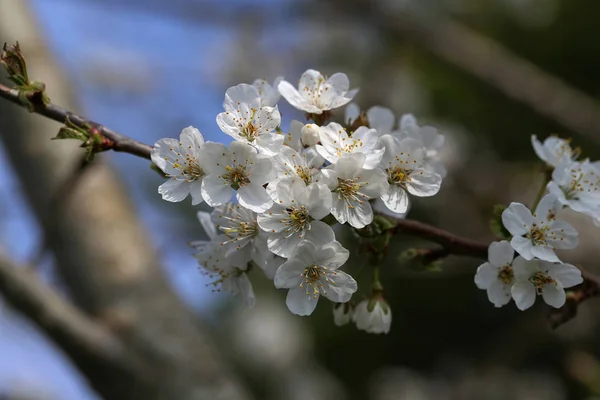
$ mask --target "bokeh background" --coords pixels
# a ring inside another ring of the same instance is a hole
[[[283,76],[293,83],[305,69],[348,73],[352,86],[361,88],[356,100],[362,109],[376,104],[391,108],[397,116],[412,112],[422,123],[437,126],[448,139],[444,157],[449,173],[438,196],[414,201],[410,216],[481,241],[494,240],[487,224],[494,204],[517,201],[531,204],[541,183],[540,166],[530,146],[530,134],[570,136],[586,157],[600,158],[600,3],[595,0],[313,0],[0,0],[0,42],[19,40],[35,78],[44,78],[52,99],[135,139],[151,144],[161,137],[176,137],[184,126],[194,125],[210,140],[228,142],[215,123],[227,88],[238,83]],[[310,319],[288,313],[283,296],[258,274],[251,275],[259,298],[251,311],[225,294],[213,292],[206,277],[200,274],[187,242],[205,238],[188,201],[178,204],[163,202],[155,191],[162,179],[149,169],[149,162],[123,153],[102,154],[98,159],[113,183],[93,185],[56,207],[64,211],[51,225],[44,217],[53,198],[53,178],[65,173],[65,159],[77,159],[80,148],[48,141],[60,127],[1,102],[0,117],[0,248],[12,261],[24,265],[101,324],[119,331],[122,309],[141,311],[128,303],[170,291],[182,313],[209,343],[210,353],[197,352],[193,340],[180,342],[200,367],[216,358],[248,398],[313,400],[541,399],[600,399],[600,299],[584,302],[576,318],[555,331],[549,328],[543,303],[521,313],[512,304],[497,310],[472,283],[478,259],[449,257],[440,271],[415,271],[397,259],[403,248],[432,246],[408,237],[396,238],[382,273],[385,292],[394,314],[389,335],[369,335],[350,326],[334,327],[329,303],[322,301]],[[27,317],[0,301],[0,399],[102,399],[91,379]],[[588,219],[565,212],[565,218],[580,230],[580,248],[562,255],[564,260],[598,272],[600,231]],[[143,261],[135,257],[94,255],[95,232],[103,238],[120,222],[118,201],[125,201],[124,215],[137,215],[120,231],[119,254],[145,254],[161,267],[134,278],[128,273]],[[131,323],[144,335],[171,324],[161,307],[142,315],[151,325]],[[93,198],[112,190],[124,194],[96,215],[104,224],[74,218],[100,208]],[[136,293],[150,274],[167,283],[153,294]],[[282,100],[280,106],[285,123],[304,117]],[[350,271],[356,274],[364,261],[355,253]],[[94,268],[121,269],[109,278],[90,268]],[[122,289],[108,295],[95,295],[113,284]],[[357,248],[350,235],[341,235],[347,248]],[[368,288],[369,272],[361,272],[357,279]],[[153,346],[166,353],[170,344],[159,340]],[[176,368],[164,382],[179,380]],[[55,163],[43,155],[56,150]],[[217,398],[202,395],[164,398]]]

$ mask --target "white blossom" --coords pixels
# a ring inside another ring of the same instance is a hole
[[[210,279],[214,279],[211,283],[218,291],[223,290],[231,293],[232,295],[241,297],[249,308],[255,304],[255,297],[253,289],[245,271],[247,267],[240,259],[239,255],[235,252],[227,256],[226,253],[227,250],[220,245],[221,239],[218,235],[213,241],[204,243],[196,242],[192,244],[198,251],[193,255],[198,261],[199,265],[203,267]]]
[[[217,123],[222,131],[236,140],[255,146],[264,153],[270,155],[276,154],[284,140],[283,136],[275,132],[281,121],[279,110],[275,107],[262,106],[259,91],[254,85],[240,84],[227,90],[223,106],[226,111],[217,115]]]
[[[552,136],[545,139],[542,144],[537,138],[536,135],[532,135],[531,140],[534,150],[538,157],[547,164],[552,167],[555,167],[564,162],[570,162],[576,160],[580,153],[579,149],[572,149],[569,142],[571,141]]]
[[[320,134],[321,144],[316,145],[316,149],[320,155],[332,164],[336,163],[338,159],[346,154],[361,153],[365,155],[365,161],[363,168],[368,169],[372,169],[376,168],[381,160],[385,150],[382,144],[379,143],[379,135],[376,130],[361,126],[349,136],[344,127],[337,123],[333,122],[320,128]]]
[[[333,308],[334,322],[336,326],[342,326],[352,321],[353,316],[354,312],[354,306],[350,301],[345,303],[334,303]]]
[[[227,257],[236,251],[239,258],[245,263],[252,261],[262,269],[268,277],[272,278],[274,271],[272,272],[275,255],[268,250],[266,233],[259,228],[256,213],[237,204],[229,202],[223,205],[215,207],[210,215],[211,223],[220,231],[225,235],[219,236],[224,240],[220,243],[226,250]],[[198,217],[202,222],[202,217],[205,213],[201,211],[198,213]]]
[[[488,249],[488,262],[485,263],[478,267],[474,280],[477,287],[487,291],[488,299],[497,307],[501,307],[509,302],[511,298],[511,288],[514,283],[514,274],[512,266],[514,255],[514,250],[508,241],[492,242]]]
[[[361,301],[354,310],[353,319],[358,329],[371,333],[377,334],[389,332],[391,326],[392,316],[391,309],[386,301],[380,295],[376,295],[375,297]]]
[[[596,166],[587,160],[580,162],[571,162],[566,160],[557,165],[552,174],[552,180],[548,185],[548,191],[552,194],[557,196],[558,200],[562,205],[567,206],[573,210],[587,215],[593,218],[600,218],[600,172]]]
[[[530,260],[536,257],[542,260],[554,262],[560,261],[553,250],[558,249],[574,249],[578,243],[578,233],[571,225],[563,221],[556,220],[556,214],[561,205],[555,195],[549,194],[542,198],[533,215],[527,207],[520,203],[513,202],[502,214],[502,220],[505,227],[513,236],[511,242],[512,247],[526,260]]]
[[[441,159],[441,152],[445,145],[445,137],[439,133],[435,127],[429,126],[419,126],[415,117],[410,114],[404,114],[400,120],[400,129],[391,134],[401,140],[407,138],[411,138],[420,141],[424,149],[423,159],[427,167],[431,169],[443,178],[447,175],[447,171]]]
[[[290,257],[300,242],[305,239],[315,243],[321,242],[326,243],[335,240],[334,233],[331,227],[320,220],[331,212],[331,192],[325,184],[312,184],[307,187],[303,182],[286,180],[279,183],[277,187],[278,201],[266,212],[258,216],[258,225],[265,231],[269,233],[267,241],[269,250],[278,255],[286,258]]]
[[[297,89],[287,81],[283,80],[278,84],[278,89],[282,96],[293,106],[298,109],[308,113],[317,114],[343,106],[351,101],[358,91],[358,89],[349,90],[349,81],[347,76],[342,73],[337,73],[326,79],[320,72],[310,69],[302,74]]]
[[[281,96],[277,88],[279,84],[283,79],[283,77],[277,77],[271,86],[266,80],[258,79],[255,80],[252,85],[257,88],[260,99],[260,107],[275,107]]]
[[[241,297],[245,302],[247,306],[252,307],[255,302],[254,292],[251,284],[246,274],[247,262],[244,255],[240,252],[228,252],[227,248],[220,244],[226,239],[222,236],[218,235],[217,229],[211,220],[210,214],[205,212],[198,212],[197,216],[207,235],[211,241],[197,241],[189,244],[197,250],[194,256],[198,261],[199,265],[204,268],[205,273],[209,278],[214,279],[211,283],[217,291],[224,290],[230,292],[232,295]]]
[[[277,178],[268,183],[267,191],[274,201],[278,201],[277,188],[281,181],[292,181],[290,182],[300,181],[307,185],[319,182],[321,175],[320,169],[323,165],[324,159],[312,148],[297,151],[285,145],[276,156],[272,158],[276,173]]]
[[[357,283],[351,276],[342,271],[338,270],[347,260],[350,253],[337,241],[322,245],[316,245],[305,239],[297,246],[296,250],[284,264],[277,270],[274,280],[275,287],[289,289],[286,300],[286,304],[291,312],[298,315],[310,315],[314,310],[321,294],[333,302],[348,302],[352,295],[357,289]]]
[[[355,228],[359,229],[371,223],[373,219],[373,212],[369,200],[380,196],[388,190],[388,184],[385,173],[379,168],[368,170],[363,168],[366,156],[362,153],[352,153],[342,156],[334,165],[322,170],[321,182],[325,183],[331,189],[333,196],[331,213],[340,224],[348,223]]]
[[[513,268],[516,281],[512,288],[512,296],[518,308],[521,310],[527,309],[533,305],[535,301],[536,295],[541,295],[546,303],[555,308],[560,308],[565,304],[566,300],[565,288],[569,288],[583,282],[580,270],[570,264],[554,263],[536,259],[528,261],[521,257],[517,257],[513,263]]]
[[[185,199],[190,194],[192,198],[192,205],[202,204],[203,198],[201,191],[202,182],[206,174],[205,167],[207,161],[204,154],[204,138],[198,129],[190,126],[182,130],[179,141],[172,138],[161,139],[155,143],[151,153],[152,162],[162,170],[169,179],[158,188],[158,192],[162,195],[163,200],[174,202],[179,202]]]
[[[237,201],[243,206],[258,213],[264,212],[272,206],[273,202],[263,186],[274,178],[274,171],[270,159],[259,156],[254,148],[247,144],[240,142],[232,142],[228,148],[221,144],[208,142],[205,146],[206,168],[207,175],[202,182],[202,194],[206,202],[213,207],[223,204],[230,200],[232,189],[236,190]]]
[[[409,205],[408,193],[420,197],[433,196],[439,191],[442,179],[440,175],[429,169],[424,164],[424,149],[420,142],[411,138],[400,140],[390,135],[383,135],[379,140],[386,148],[380,166],[385,171],[389,185],[386,191],[381,197],[386,206],[392,211],[398,213],[405,213]]]

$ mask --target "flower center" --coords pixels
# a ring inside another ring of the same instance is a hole
[[[506,284],[512,284],[514,279],[514,275],[512,267],[509,265],[504,265],[500,270],[498,274],[498,279],[499,279]]]
[[[204,177],[206,174],[200,166],[195,156],[191,154],[185,154],[185,159],[182,164],[179,158],[183,155],[171,147],[171,152],[175,153],[177,156],[172,164],[174,168],[182,171],[181,174],[186,182],[191,182],[197,179]],[[175,176],[167,175],[165,176],[177,179],[181,177]],[[168,157],[164,159],[168,161]]]
[[[338,193],[338,198],[343,198],[347,203],[349,208],[354,208],[351,202],[357,202],[362,205],[364,201],[369,199],[369,197],[359,192],[363,185],[368,183],[357,182],[356,180],[360,178],[358,175],[355,179],[344,179],[338,178],[338,187],[333,191]]]
[[[336,149],[336,153],[338,157],[342,157],[344,154],[353,152],[356,149],[364,146],[364,142],[360,138],[356,138],[348,137],[350,138],[341,137],[341,143],[340,148]],[[344,143],[349,139],[350,143]],[[343,131],[338,132],[341,134]]]
[[[526,237],[530,239],[534,245],[546,245],[547,243],[546,236],[546,232],[549,228],[547,226],[541,227],[537,226],[534,224],[530,230],[525,236]]]
[[[312,184],[312,175],[310,169],[307,167],[305,167],[298,165],[295,168],[297,176],[304,181],[306,185],[310,185],[311,182]]]
[[[231,239],[222,242],[221,245],[240,242],[237,246],[238,250],[245,246],[251,239],[258,235],[259,231],[258,225],[256,221],[251,221],[241,220],[239,215],[232,217],[220,214],[218,218],[230,221],[230,225],[226,226],[221,225],[217,225],[217,228],[224,232],[227,237]]]
[[[542,294],[542,290],[545,285],[552,284],[557,285],[556,280],[544,272],[539,271],[530,276],[529,280],[534,286],[538,295]]]
[[[250,177],[247,172],[246,167],[242,165],[240,165],[233,167],[227,166],[226,168],[227,172],[220,177],[235,190],[237,190],[241,187],[248,185],[250,182]]]
[[[334,280],[329,276],[327,268],[312,264],[314,265],[307,266],[301,275],[303,279],[300,285],[301,288],[305,287],[305,292],[307,296],[312,295],[315,300],[321,292],[326,296],[327,292],[324,286],[323,281],[331,285],[335,285]],[[332,271],[331,275],[336,275],[336,271]]]
[[[285,238],[289,238],[294,234],[300,232],[299,237],[303,237],[305,233],[304,230],[310,230],[310,224],[311,218],[309,215],[309,210],[304,206],[293,208],[288,208],[284,210],[288,215],[287,219],[279,222],[285,223],[287,228],[285,234]]]
[[[386,170],[388,177],[388,183],[395,184],[405,187],[407,182],[411,181],[410,175],[413,171],[410,169],[405,169],[398,166],[394,167]]]
[[[259,129],[253,122],[249,122],[246,126],[242,128],[241,132],[241,136],[245,138],[250,142],[253,142],[259,135]]]

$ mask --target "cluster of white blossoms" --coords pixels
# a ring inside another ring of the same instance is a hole
[[[351,103],[358,90],[351,90],[347,76],[339,72],[326,79],[319,71],[308,70],[301,77],[297,87],[279,77],[273,85],[261,80],[229,88],[225,94],[224,109],[216,118],[219,128],[234,140],[228,145],[206,141],[198,129],[189,126],[182,131],[179,139],[161,139],[154,146],[151,159],[169,178],[158,189],[164,200],[178,203],[190,195],[194,205],[204,202],[215,209],[209,214],[200,212],[198,216],[211,241],[193,243],[199,263],[220,288],[242,297],[248,305],[254,304],[254,294],[247,274],[252,266],[259,267],[277,288],[288,289],[286,304],[293,314],[311,315],[321,295],[335,303],[334,312],[335,322],[339,325],[353,320],[358,328],[374,333],[389,332],[391,312],[380,291],[375,290],[355,307],[350,301],[357,289],[357,282],[341,268],[349,258],[349,252],[336,239],[331,224],[337,222],[359,230],[372,223],[374,218],[372,202],[380,201],[392,212],[403,216],[408,210],[411,196],[425,197],[437,194],[446,172],[439,155],[445,139],[432,127],[420,127],[412,115],[404,115],[396,128],[394,113],[382,107],[374,107],[361,114],[357,106]],[[283,131],[281,117],[277,104],[281,96],[313,121],[307,124],[292,120],[287,131]],[[331,122],[333,110],[347,105],[343,121]]]
[[[559,211],[565,208],[590,216],[597,224],[600,219],[600,163],[587,160],[578,161],[579,151],[570,147],[569,141],[555,137],[549,137],[543,143],[532,135],[532,144],[537,155],[546,165],[549,179],[546,188],[547,193],[537,204],[533,213],[525,205],[518,203],[511,203],[502,214],[503,225],[512,237],[510,241],[493,242],[488,249],[488,262],[480,266],[475,277],[475,282],[478,287],[487,291],[489,300],[498,308],[514,299],[518,309],[525,310],[534,304],[537,295],[541,295],[547,304],[556,308],[562,307],[566,301],[565,289],[583,283],[581,271],[572,265],[563,263],[554,252],[558,249],[574,249],[578,244],[578,233],[569,223],[557,219]]]

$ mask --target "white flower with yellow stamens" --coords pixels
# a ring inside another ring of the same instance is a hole
[[[211,241],[197,241],[189,244],[197,250],[194,256],[202,268],[202,272],[212,280],[211,284],[217,292],[222,290],[230,292],[232,295],[242,297],[248,307],[254,306],[255,298],[251,283],[246,274],[247,266],[248,265],[244,255],[239,252],[235,252],[228,254],[227,248],[221,245],[224,239],[223,235],[219,236],[215,226],[212,222],[208,213],[204,212],[198,212],[198,218],[206,233]]]
[[[362,168],[369,169],[375,169],[381,160],[385,150],[383,146],[378,140],[380,136],[376,130],[361,126],[349,136],[344,127],[337,123],[333,122],[320,128],[320,136],[321,144],[316,146],[318,153],[330,163],[335,164],[339,158],[346,154],[361,153],[365,154],[365,162]]]
[[[400,118],[399,129],[390,133],[400,140],[407,138],[412,138],[419,141],[422,145],[424,149],[424,162],[428,168],[439,174],[443,178],[447,175],[447,171],[441,158],[441,152],[445,145],[445,139],[444,135],[440,134],[436,128],[431,126],[419,126],[415,117],[411,114],[405,114]]]
[[[562,207],[555,195],[549,194],[542,198],[533,215],[527,207],[520,203],[513,202],[502,214],[503,225],[513,236],[511,243],[512,247],[526,260],[537,258],[555,263],[560,261],[553,250],[558,249],[574,249],[578,244],[578,232],[567,222],[556,220],[556,213]]]
[[[348,223],[355,228],[359,229],[373,222],[373,212],[369,200],[379,197],[388,190],[388,184],[385,173],[379,168],[368,170],[363,168],[366,156],[362,153],[352,153],[342,157],[333,165],[322,170],[321,182],[326,184],[332,192],[332,206],[331,213],[340,224]]]
[[[269,183],[267,187],[267,191],[275,202],[278,200],[277,189],[280,181],[301,181],[307,186],[314,183],[318,183],[321,175],[320,169],[323,165],[324,159],[312,148],[297,151],[285,145],[276,156],[272,158],[276,172],[277,178]]]
[[[158,188],[158,192],[162,195],[163,200],[174,202],[180,202],[191,194],[193,206],[202,203],[203,199],[201,191],[201,185],[206,174],[205,169],[207,162],[203,150],[205,142],[203,137],[199,130],[191,126],[182,130],[179,141],[172,138],[164,138],[156,142],[151,153],[152,162],[163,171],[169,179]]]
[[[289,289],[286,300],[286,304],[292,313],[305,316],[313,312],[321,295],[334,302],[341,303],[348,302],[357,289],[357,283],[351,276],[342,271],[338,270],[347,260],[350,253],[336,241],[322,245],[316,245],[306,240],[300,242],[295,251],[286,262],[281,265],[275,274],[274,283],[277,288]]]
[[[541,295],[546,303],[555,308],[560,308],[566,303],[566,297],[565,288],[570,288],[583,282],[581,271],[572,265],[559,263],[553,263],[537,259],[528,261],[521,257],[517,257],[514,261],[512,265],[516,282],[512,287],[511,294],[517,306],[521,311],[527,309],[533,305],[537,295]]]
[[[552,194],[556,195],[558,200],[562,205],[567,206],[573,210],[587,215],[595,219],[600,217],[600,171],[597,166],[586,160],[582,162],[571,162],[566,160],[554,169],[552,176],[552,180],[548,185],[548,191]]]
[[[546,138],[543,143],[537,139],[536,135],[532,135],[531,138],[532,145],[537,156],[547,164],[552,167],[555,167],[564,162],[568,162],[575,161],[580,154],[580,149],[573,149],[570,145],[570,141],[553,136]]]
[[[273,202],[263,186],[274,178],[275,174],[270,159],[259,156],[254,148],[247,144],[240,142],[232,142],[229,148],[221,144],[209,142],[205,144],[206,169],[207,175],[202,182],[202,194],[206,202],[213,207],[223,204],[230,200],[232,189],[236,191],[237,200],[242,206],[258,213],[264,212],[272,206]]]
[[[488,262],[485,263],[478,267],[474,280],[477,287],[487,291],[488,299],[497,307],[501,307],[509,302],[511,298],[511,288],[515,281],[512,265],[514,254],[514,250],[508,241],[492,242],[488,249]]]
[[[381,197],[385,205],[392,211],[396,213],[405,213],[408,209],[409,201],[407,192],[418,197],[426,197],[434,195],[439,191],[442,179],[440,175],[427,167],[424,162],[424,149],[421,142],[411,138],[400,140],[390,135],[383,135],[379,140],[385,147],[385,152],[379,166],[385,171],[389,185],[388,189]]]
[[[258,224],[268,235],[267,243],[269,250],[278,255],[286,258],[290,256],[301,241],[305,239],[317,243],[326,243],[335,240],[334,233],[331,227],[320,220],[331,212],[331,192],[325,184],[312,184],[306,187],[302,181],[280,181],[277,187],[278,200],[270,210],[257,216]]]
[[[351,101],[358,91],[358,89],[349,90],[349,81],[347,76],[342,73],[337,73],[326,79],[320,72],[310,69],[302,74],[298,84],[298,89],[288,82],[283,80],[278,84],[278,89],[281,94],[293,107],[311,114],[321,114],[325,111],[331,110],[345,105]]]
[[[268,155],[275,155],[282,145],[284,139],[283,135],[278,134],[274,131],[282,121],[277,107],[262,106],[262,101],[257,87],[246,84],[241,84],[227,89],[223,106],[226,111],[217,115],[217,123],[223,132],[237,140],[251,145]]]

